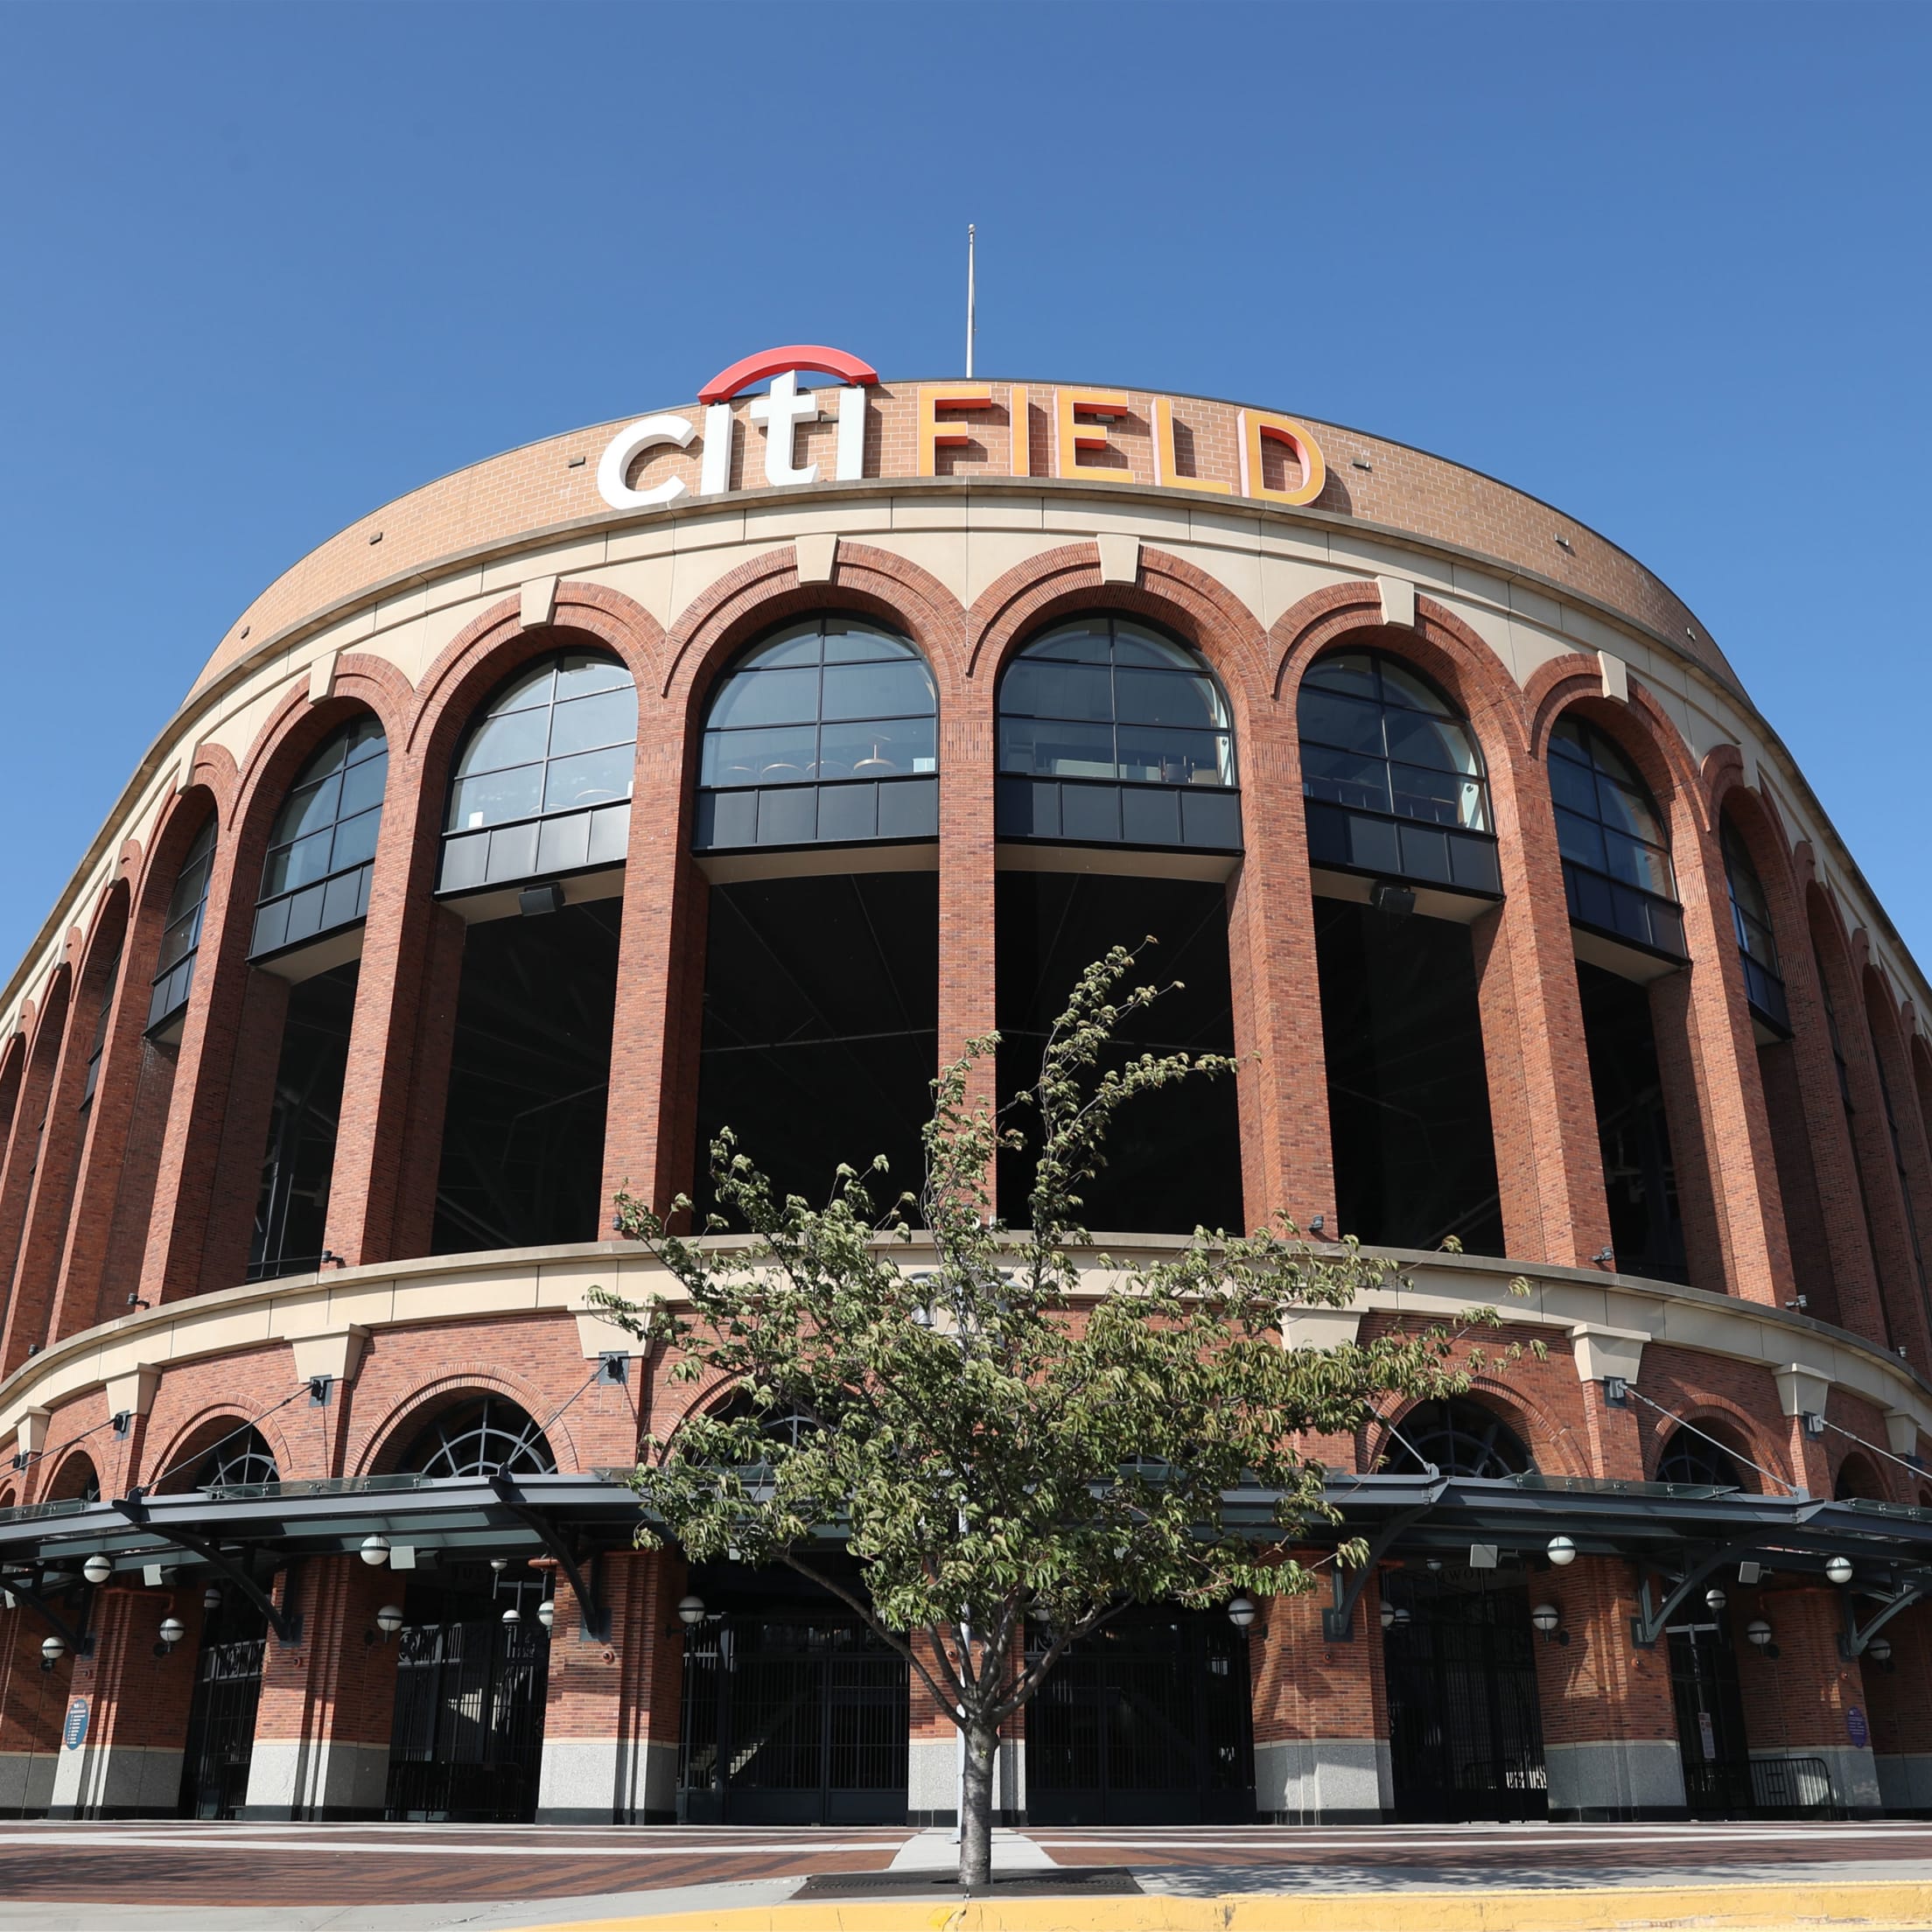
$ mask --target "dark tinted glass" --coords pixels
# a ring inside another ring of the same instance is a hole
[[[467,831],[630,797],[637,726],[635,684],[621,662],[601,654],[573,653],[549,659],[522,673],[494,696],[472,726],[453,772],[445,830]]]
[[[754,648],[722,679],[710,703],[701,749],[700,785],[708,789],[870,780],[931,774],[936,770],[935,691],[930,672],[913,646],[902,638],[836,614],[793,626]]]
[[[1676,899],[1666,827],[1646,784],[1630,760],[1604,732],[1586,720],[1567,717],[1558,723],[1551,735],[1549,770],[1562,853],[1566,860],[1666,900]]]
[[[1123,620],[1084,620],[1051,630],[1030,643],[1004,675],[999,695],[999,766],[1003,772],[1151,784],[1232,787],[1236,781],[1234,745],[1226,704],[1218,685],[1194,652],[1158,633]]]
[[[301,770],[276,822],[264,865],[260,897],[263,902],[346,871],[373,858],[380,826],[382,796],[387,776],[387,746],[381,726],[372,718],[361,718],[332,735]]]
[[[1484,767],[1472,734],[1445,697],[1409,668],[1381,652],[1343,651],[1319,659],[1305,675],[1297,700],[1306,796],[1342,806],[1481,831],[1490,830]]]

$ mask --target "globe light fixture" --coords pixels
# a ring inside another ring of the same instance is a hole
[[[202,1599],[202,1606],[205,1612],[212,1614],[220,1608],[223,1601],[222,1592],[218,1586],[210,1584],[205,1591]]]
[[[1535,1628],[1546,1638],[1554,1634],[1560,1624],[1561,1619],[1559,1608],[1552,1604],[1544,1603],[1534,1607],[1531,1613],[1531,1621]]]
[[[1762,1619],[1754,1619],[1747,1626],[1746,1633],[1748,1641],[1760,1651],[1766,1650],[1772,1643],[1774,1634],[1771,1627],[1768,1621]]]
[[[162,1643],[170,1650],[186,1636],[186,1628],[179,1619],[171,1614],[164,1620],[159,1628],[158,1635]]]
[[[1381,1606],[1380,1620],[1382,1628],[1385,1631],[1394,1625],[1396,1614],[1395,1606],[1384,1600]]]
[[[1714,1613],[1720,1613],[1726,1607],[1728,1600],[1726,1594],[1721,1587],[1714,1586],[1704,1593],[1704,1601],[1708,1608]]]
[[[1848,1558],[1841,1555],[1833,1555],[1825,1564],[1825,1575],[1835,1585],[1843,1586],[1851,1582],[1853,1573],[1853,1565]]]
[[[1251,1600],[1243,1594],[1236,1596],[1228,1606],[1228,1614],[1230,1621],[1237,1629],[1245,1631],[1255,1623],[1257,1614],[1256,1607]]]
[[[388,1538],[380,1534],[373,1534],[364,1539],[359,1552],[362,1561],[368,1564],[377,1567],[385,1565],[389,1559],[390,1547]]]
[[[375,1623],[385,1640],[394,1636],[402,1626],[404,1620],[403,1613],[400,1606],[393,1604],[387,1604],[381,1606],[375,1614]]]
[[[1399,1630],[1407,1629],[1412,1622],[1412,1613],[1405,1606],[1397,1606],[1395,1611],[1393,1619],[1394,1628]]]
[[[83,1566],[83,1575],[89,1583],[97,1586],[105,1583],[113,1573],[112,1560],[103,1554],[98,1553],[88,1558]]]
[[[703,1621],[706,1614],[705,1606],[702,1599],[695,1594],[689,1594],[680,1600],[676,1608],[676,1614],[681,1623],[689,1628]]]
[[[64,1639],[57,1634],[51,1634],[43,1640],[40,1648],[43,1659],[50,1666],[56,1662],[66,1652],[67,1646]]]
[[[520,1607],[513,1602],[501,1614],[500,1622],[507,1627],[517,1626],[522,1621]]]
[[[1546,1556],[1553,1566],[1565,1567],[1575,1560],[1578,1552],[1573,1540],[1567,1536],[1559,1534],[1550,1538],[1546,1547]]]
[[[1893,1648],[1888,1638],[1880,1634],[1872,1638],[1866,1647],[1866,1654],[1878,1664],[1882,1667],[1888,1665],[1892,1656]]]
[[[545,1598],[537,1606],[536,1614],[538,1620],[547,1633],[553,1628],[556,1616],[555,1600]]]

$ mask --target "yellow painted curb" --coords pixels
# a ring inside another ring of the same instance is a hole
[[[1690,1932],[1922,1932],[1932,1924],[1932,1882],[1758,1883],[1699,1886],[1482,1890],[1474,1880],[1459,1890],[1234,1895],[1194,1899],[1142,1895],[967,1901],[900,1900],[821,1901],[575,1922],[533,1928],[529,1932],[1627,1932],[1683,1928]]]

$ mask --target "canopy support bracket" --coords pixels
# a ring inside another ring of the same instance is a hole
[[[172,1524],[164,1528],[153,1524],[143,1491],[136,1487],[128,1496],[113,1500],[112,1507],[134,1524],[165,1536],[210,1565],[261,1609],[280,1643],[291,1645],[300,1641],[302,1620],[298,1614],[290,1614],[278,1606],[244,1566],[214,1544]]]
[[[1760,1537],[1727,1542],[1690,1564],[1684,1577],[1661,1604],[1652,1609],[1651,1578],[1640,1564],[1638,1614],[1631,1619],[1633,1642],[1639,1648],[1652,1648],[1664,1632],[1671,1616],[1701,1585],[1734,1558],[1757,1545]]]
[[[500,1470],[489,1477],[491,1487],[503,1505],[536,1534],[563,1572],[578,1604],[583,1630],[589,1640],[608,1642],[608,1616],[585,1580],[571,1550],[549,1517],[526,1502],[509,1474]]]
[[[1323,1637],[1327,1642],[1352,1642],[1354,1611],[1380,1561],[1398,1537],[1430,1510],[1442,1491],[1438,1481],[1426,1502],[1390,1517],[1370,1541],[1365,1561],[1346,1584],[1339,1563],[1334,1573],[1334,1603],[1322,1610]]]
[[[1838,1654],[1848,1662],[1864,1655],[1871,1641],[1891,1619],[1926,1596],[1928,1586],[1922,1581],[1903,1585],[1893,1594],[1880,1596],[1883,1607],[1862,1627],[1857,1620],[1851,1592],[1844,1592],[1844,1629],[1838,1640]]]

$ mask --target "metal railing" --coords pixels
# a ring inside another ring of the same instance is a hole
[[[1826,1761],[1816,1757],[1753,1758],[1750,1769],[1754,1809],[1759,1816],[1838,1818],[1842,1815]]]

